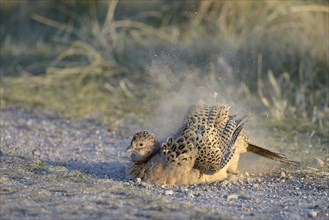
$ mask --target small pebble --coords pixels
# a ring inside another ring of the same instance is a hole
[[[189,190],[187,188],[181,187],[180,190],[182,192],[188,192]]]
[[[223,187],[228,186],[226,185],[230,182],[225,180],[224,181],[223,180],[221,184]]]
[[[163,193],[165,193],[165,195],[173,195],[175,193],[171,190],[167,190]]]
[[[194,194],[190,193],[188,193],[187,196],[189,198],[194,198],[195,197]]]
[[[98,144],[96,147],[96,153],[99,152],[103,152],[104,150],[103,145],[102,144]]]
[[[286,174],[282,171],[280,176],[281,178],[285,178],[286,176]]]
[[[27,126],[29,126],[33,125],[33,121],[32,120],[28,120],[26,123]]]
[[[227,198],[228,202],[229,200],[238,199],[239,197],[239,195],[235,194],[230,194],[232,195],[228,195]]]
[[[308,217],[313,218],[317,217],[317,212],[313,210],[311,210],[307,213]]]
[[[41,152],[37,149],[33,149],[32,154],[34,157],[40,157],[41,156]]]
[[[136,178],[136,183],[139,184],[141,183],[141,178]]]

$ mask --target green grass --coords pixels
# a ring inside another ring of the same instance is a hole
[[[317,133],[328,139],[329,128],[328,53],[328,25],[329,7],[325,1],[279,1],[275,2],[243,1],[211,1],[170,3],[161,1],[133,3],[129,1],[112,1],[108,4],[104,2],[90,1],[83,3],[77,1],[53,3],[45,6],[40,0],[25,6],[26,1],[3,1],[1,5],[1,49],[1,107],[18,106],[45,112],[57,112],[59,116],[67,118],[86,117],[98,117],[101,121],[116,120],[133,120],[137,123],[150,123],[148,116],[161,108],[181,108],[199,100],[208,100],[209,94],[218,94],[216,101],[223,102],[239,106],[247,105],[253,112],[268,112],[274,125],[288,129],[309,130],[315,129]],[[19,29],[13,28],[19,25]]]

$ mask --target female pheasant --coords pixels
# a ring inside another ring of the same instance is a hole
[[[181,127],[174,134],[161,144],[156,139],[155,135],[148,131],[136,132],[126,152],[132,152],[131,161],[127,169],[127,174],[129,178],[140,178],[144,181],[150,183],[175,185],[184,184],[191,184],[217,181],[226,178],[228,172],[236,172],[239,158],[241,153],[249,151],[271,159],[290,164],[297,164],[297,162],[290,160],[284,155],[272,151],[252,144],[244,134],[243,128],[246,122],[246,116],[238,117],[235,115],[229,115],[230,106],[205,106],[197,105],[191,107],[186,115]]]

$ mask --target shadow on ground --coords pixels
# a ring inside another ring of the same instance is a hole
[[[91,177],[101,179],[111,179],[115,181],[120,181],[125,180],[125,167],[126,167],[125,163],[121,162],[88,162],[72,161],[68,161],[67,163],[66,161],[66,166],[69,171],[80,171],[80,172],[89,174]]]
[[[69,171],[77,171],[81,173],[81,175],[88,174],[91,178],[102,179],[111,179],[114,181],[121,181],[125,180],[125,169],[127,164],[123,162],[83,162],[75,160],[64,161],[60,161],[40,160],[35,158],[20,156],[22,155],[17,155],[3,154],[1,151],[0,157],[2,162],[5,162],[4,158],[12,158],[11,160],[13,164],[12,165],[16,164],[20,164],[26,168],[27,166],[31,166],[35,167],[42,168],[46,165],[49,165],[55,167],[65,167]]]

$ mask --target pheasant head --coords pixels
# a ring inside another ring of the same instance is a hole
[[[135,133],[132,140],[130,145],[126,150],[126,152],[132,152],[132,161],[142,161],[150,157],[151,155],[157,148],[158,143],[155,137],[155,135],[148,131],[142,131]]]

